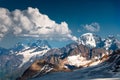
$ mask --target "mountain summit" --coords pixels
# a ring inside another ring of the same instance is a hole
[[[80,43],[87,46],[87,47],[92,48],[97,47],[97,46],[101,41],[101,37],[98,36],[98,35],[91,33],[86,33],[82,35],[81,35],[79,39],[79,43]]]
[[[105,39],[93,33],[84,33],[86,34],[82,34],[78,39],[78,43],[86,46],[92,49],[93,48],[103,48],[107,50],[117,50],[115,49],[120,48],[120,41],[114,36],[110,35],[106,38]]]

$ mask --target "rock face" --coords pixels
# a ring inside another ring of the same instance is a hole
[[[81,35],[79,39],[80,43],[90,48],[93,48],[98,46],[98,44],[100,44],[102,40],[101,39],[98,35],[91,33],[86,33],[82,35]]]
[[[53,78],[54,76],[56,80],[97,80],[95,79],[104,80],[120,80],[120,50],[115,50],[113,53],[107,56],[102,57],[103,60],[105,58],[106,60],[102,63],[95,66],[93,66],[82,69],[76,71],[76,70],[69,73],[63,73],[63,72],[51,74],[46,76],[39,77],[35,79],[31,79],[34,80],[49,80]]]
[[[90,49],[87,47],[81,44],[79,45],[74,49],[71,51],[69,56],[75,55],[79,55],[77,54],[81,55],[81,56],[86,58],[87,59],[89,57]]]
[[[76,69],[84,67],[86,67],[99,64],[105,61],[109,58],[110,52],[104,49],[100,48],[96,48],[90,49],[87,47],[81,44],[82,45],[77,45],[77,46],[71,49],[69,49],[68,53],[59,54],[56,54],[57,52],[58,51],[58,53],[63,52],[59,50],[55,50],[49,51],[48,52],[47,54],[49,53],[49,52],[52,54],[47,55],[46,55],[42,58],[44,59],[38,60],[36,60],[23,74],[18,80],[25,80],[30,78],[34,78],[40,76],[41,76],[50,72],[66,71],[70,71]],[[52,53],[50,52],[55,52],[56,53]],[[61,57],[62,55],[62,59]],[[64,55],[64,59],[63,57]]]
[[[36,60],[23,74],[22,76],[16,79],[17,80],[28,80],[29,78],[33,78],[41,76],[50,72],[64,71],[70,71],[70,70],[55,64],[53,64],[44,60]]]
[[[99,62],[95,64],[98,65],[96,64],[100,63],[106,60],[108,55],[110,55],[112,52],[110,50],[106,50],[103,48],[94,48],[90,49],[90,48],[85,46],[81,44],[79,45],[75,45],[75,47],[71,47],[73,48],[67,46],[67,47],[61,49],[55,50],[51,50],[46,53],[50,55],[48,56],[43,57],[46,58],[44,59],[51,63],[56,64],[61,66],[66,67],[67,64],[67,68],[69,66],[74,66],[79,68],[80,67],[84,67],[88,66],[87,67],[94,63],[98,61]]]
[[[116,50],[112,53],[107,61],[107,62],[111,64],[111,68],[113,71],[114,72],[120,72],[120,49],[119,49],[117,50]]]
[[[41,68],[42,70],[43,64],[46,62],[43,60],[40,61],[38,60],[36,61],[25,71],[21,77],[16,80],[27,80],[27,79],[32,77],[40,71]]]
[[[62,66],[61,67],[61,63],[64,63],[62,62],[66,60],[62,59],[59,59],[59,57],[52,56],[48,59],[50,60],[45,61],[47,60],[38,60],[33,63],[23,74],[20,78],[16,79],[19,80],[26,80],[30,78],[35,78],[35,77],[37,78],[43,75],[51,72],[65,71],[69,72],[67,71],[71,71],[71,70]],[[88,66],[97,62],[101,62],[100,61],[105,62],[105,64],[99,65],[95,68],[99,68],[100,67],[102,69],[108,69],[104,71],[111,70],[113,71],[111,72],[120,72],[120,49],[118,50],[116,50],[112,53],[108,55],[107,54],[101,57],[99,61],[95,60],[97,61],[93,60],[92,60],[85,64],[86,65]],[[96,48],[96,52],[98,51],[99,53],[99,50],[102,51],[100,53],[105,51],[100,49],[97,49]],[[64,65],[68,63],[67,62],[65,63],[64,64]],[[95,50],[94,48],[93,52]],[[69,66],[72,67],[72,66],[73,65]],[[83,67],[78,67],[81,68]],[[110,72],[105,72],[108,73]],[[72,54],[71,56],[73,56]],[[65,59],[67,59],[66,57]]]

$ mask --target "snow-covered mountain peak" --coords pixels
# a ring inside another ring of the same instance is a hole
[[[85,45],[91,48],[92,48],[96,47],[99,42],[100,44],[101,38],[99,36],[92,33],[86,33],[82,35],[81,34],[80,40],[79,40],[81,44]]]
[[[19,67],[21,67],[28,62],[36,60],[37,58],[41,58],[41,56],[43,56],[46,52],[47,54],[47,50],[48,52],[51,48],[51,47],[48,43],[47,41],[43,40],[38,40],[33,42],[32,42],[27,45],[27,48],[22,51],[18,52],[17,55],[22,55],[23,56],[22,63]],[[20,44],[20,46],[23,46],[25,44]],[[19,44],[18,43],[18,45],[19,45]]]
[[[120,48],[120,42],[115,36],[111,35],[109,35],[104,41],[104,47],[106,50],[110,49],[114,50],[118,48]]]
[[[15,62],[15,65],[19,67],[16,68],[19,68],[27,65],[34,61],[34,60],[39,59],[45,54],[47,53],[47,50],[48,52],[51,48],[48,42],[43,40],[36,40],[38,41],[33,41],[29,44],[20,42],[16,43],[16,45],[14,47],[7,50],[3,48],[0,48],[0,55],[3,54],[5,55],[2,55],[8,57],[6,58],[2,57],[2,59],[5,59],[3,60],[8,61],[7,58],[10,59],[11,64],[14,65],[13,60],[14,62],[16,58],[18,62]],[[6,53],[8,54],[5,54]],[[9,56],[10,55],[12,56]],[[13,57],[15,58],[12,58]]]
[[[96,48],[94,47],[99,48],[103,48],[107,50],[114,50],[118,48],[120,48],[120,42],[116,37],[112,35],[108,35],[108,37],[104,39],[97,35],[93,33],[84,33],[86,34],[82,34],[79,39],[78,42],[78,43],[86,46],[90,48]]]

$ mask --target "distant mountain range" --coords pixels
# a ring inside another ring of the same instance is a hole
[[[104,39],[101,37],[95,34],[91,33],[86,33],[82,35],[81,35],[78,41],[80,45],[81,44],[82,44],[90,48],[105,48],[107,50],[111,50],[109,49],[114,50],[116,50],[114,49],[120,48],[120,40],[119,42],[117,38],[115,38],[115,36],[110,35],[105,39]]]
[[[47,73],[52,72],[67,71],[67,72],[71,71],[85,67],[93,66],[98,65],[105,62],[106,61],[111,61],[112,57],[114,59],[116,57],[110,56],[116,54],[118,57],[119,51],[118,51],[115,53],[114,51],[120,48],[120,41],[118,40],[113,36],[108,36],[108,38],[104,39],[97,35],[92,33],[85,33],[79,37],[77,42],[72,42],[74,43],[69,44],[62,48],[51,48],[51,47],[46,40],[38,40],[34,42],[32,42],[28,44],[18,43],[12,48],[8,49],[0,48],[0,69],[1,67],[0,74],[0,78],[3,79],[13,80],[19,76],[18,80],[27,80],[28,78],[32,78],[39,77]],[[119,58],[117,63],[116,61],[115,64],[119,64]],[[114,64],[113,60],[112,63],[113,64]],[[28,70],[29,74],[27,72]],[[36,67],[35,69],[33,68]],[[114,66],[115,68],[115,65]],[[27,74],[29,75],[26,75]]]

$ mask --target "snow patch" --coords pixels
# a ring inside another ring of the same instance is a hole
[[[70,56],[67,58],[68,64],[73,65],[79,67],[84,65],[88,63],[89,62],[91,61],[87,60],[85,60],[87,59],[79,55],[72,55],[74,56]]]

